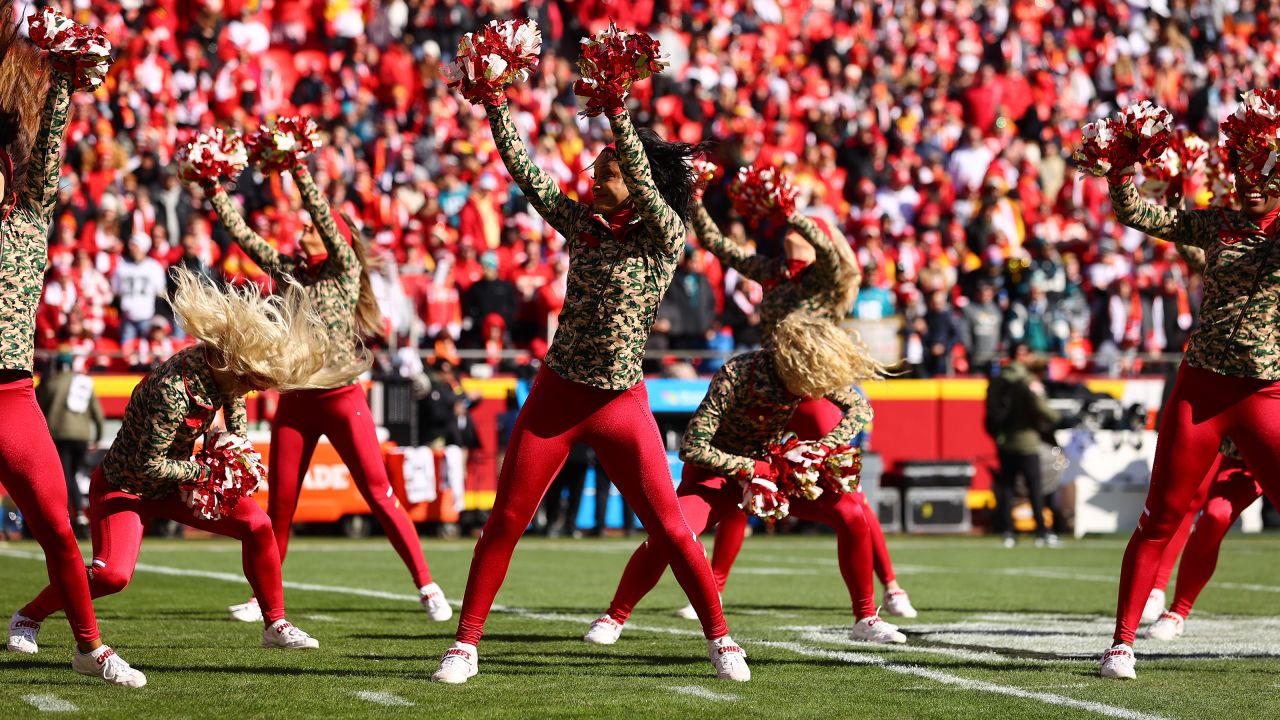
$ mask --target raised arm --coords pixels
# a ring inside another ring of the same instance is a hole
[[[809,282],[815,282],[825,286],[835,283],[842,265],[842,259],[830,236],[820,228],[814,220],[798,212],[787,218],[787,223],[807,241],[815,252],[815,261],[808,276],[814,279]]]
[[[781,260],[767,258],[750,251],[725,237],[707,211],[701,200],[694,200],[691,206],[691,219],[695,235],[703,247],[717,257],[723,264],[736,270],[744,276],[758,283],[762,283],[781,276],[786,269]]]
[[[279,277],[292,275],[294,268],[294,262],[280,253],[249,227],[228,194],[219,183],[208,187],[212,204],[223,226],[235,241],[254,262],[268,274]]]
[[[63,142],[69,120],[72,78],[60,72],[53,72],[43,111],[40,128],[33,150],[30,167],[24,185],[20,190],[19,204],[48,224],[55,208],[61,171]]]
[[[641,141],[627,112],[623,110],[608,117],[613,131],[617,156],[623,179],[634,205],[648,229],[651,237],[659,240],[663,245],[659,250],[665,253],[674,254],[679,252],[683,246],[685,238],[685,228],[683,220],[664,200],[654,182],[650,166]]]
[[[520,134],[513,121],[508,106],[504,104],[487,106],[486,111],[497,149],[510,175],[536,210],[547,222],[567,236],[573,217],[573,209],[576,204],[564,195],[555,179],[532,162]]]
[[[844,389],[825,396],[844,412],[844,418],[821,440],[823,444],[833,447],[849,443],[855,436],[869,425],[873,417],[873,411],[865,397],[853,389]]]
[[[1141,198],[1131,177],[1126,176],[1110,183],[1110,194],[1114,212],[1121,223],[1157,238],[1201,248],[1207,247],[1217,239],[1216,217],[1223,211],[1217,209],[1205,210],[1182,210],[1149,203]]]
[[[313,224],[321,238],[328,253],[328,262],[335,263],[341,272],[346,272],[360,267],[354,250],[347,243],[339,231],[328,202],[319,189],[309,171],[304,165],[298,164],[291,171],[298,185],[302,198],[303,205],[310,215]],[[351,232],[355,233],[355,228],[350,228]]]
[[[738,379],[738,374],[733,364],[727,364],[715,375],[707,393],[690,422],[682,440],[680,456],[683,461],[722,473],[728,477],[749,475],[756,468],[754,459],[721,451],[712,445],[712,441],[718,431],[733,393],[734,386]]]

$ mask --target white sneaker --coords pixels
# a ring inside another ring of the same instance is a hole
[[[7,647],[8,651],[29,654],[34,654],[38,652],[37,636],[41,627],[41,623],[29,619],[16,612],[12,617],[8,629],[8,636]]]
[[[478,663],[476,646],[455,641],[453,647],[446,651],[437,670],[431,677],[432,681],[450,684],[463,684],[478,674]]]
[[[240,604],[229,606],[230,617],[234,620],[242,622],[251,623],[261,622],[263,619],[261,608],[256,598],[250,598],[247,602]]]
[[[1144,607],[1141,619],[1141,623],[1152,623],[1159,619],[1163,613],[1166,606],[1166,592],[1162,589],[1153,589],[1150,594]]]
[[[884,621],[877,615],[859,620],[853,627],[850,633],[851,640],[883,644],[900,644],[906,642],[906,636],[898,630],[896,626]]]
[[[280,619],[264,630],[261,645],[264,648],[293,649],[319,649],[319,642],[307,633],[294,626],[286,620]]]
[[[1059,548],[1063,545],[1060,539],[1056,534],[1050,533],[1044,536],[1036,536],[1034,543],[1035,547],[1040,548],[1048,547],[1049,548]]]
[[[433,582],[420,589],[420,603],[432,621],[441,622],[449,620],[453,616],[453,611],[442,590],[437,583]]]
[[[1162,641],[1171,641],[1179,637],[1183,634],[1185,626],[1185,618],[1175,613],[1166,611],[1144,632],[1144,637]]]
[[[145,686],[147,681],[143,673],[133,668],[110,647],[104,644],[90,653],[76,652],[73,657],[72,666],[74,671],[83,675],[100,678],[109,684],[126,687],[137,688]]]
[[[690,602],[676,613],[678,617],[688,620],[695,621],[699,620],[696,610]],[[720,598],[723,606],[723,599],[721,594]]]
[[[751,673],[747,664],[745,651],[740,647],[728,636],[725,636],[708,642],[708,648],[709,656],[716,669],[718,679],[745,682],[751,680]]]
[[[1104,678],[1123,679],[1136,679],[1135,669],[1136,659],[1131,647],[1122,643],[1113,646],[1103,655],[1100,661],[1100,676]]]
[[[584,641],[591,644],[604,645],[611,645],[617,642],[624,626],[606,614],[594,621],[591,625],[588,632],[582,637]]]
[[[1002,540],[1002,546],[1007,549],[1011,549],[1015,547],[1017,543],[1016,537],[1012,534],[1006,534]]]
[[[892,616],[907,618],[916,618],[918,613],[911,603],[908,595],[906,591],[900,588],[893,590],[886,590],[884,595],[883,602],[886,613]]]

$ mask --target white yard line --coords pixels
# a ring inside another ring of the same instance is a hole
[[[838,660],[853,664],[876,666],[894,673],[916,676],[962,689],[1026,699],[1061,707],[1067,707],[1123,720],[1165,720],[1160,717],[1100,703],[1078,700],[1054,694],[1034,691],[966,678],[946,672],[917,666],[893,663],[880,656],[823,649],[795,643],[744,639],[746,646],[762,646],[783,650],[804,656]],[[285,581],[284,588],[316,592],[325,592],[383,599],[419,602],[417,594],[393,593],[369,589]],[[139,563],[135,571],[172,576],[197,577],[242,585],[248,584],[242,575]],[[493,610],[532,619],[588,625],[594,618],[556,613],[544,613],[494,606]],[[701,637],[702,633],[697,631],[629,624],[630,629],[689,637]],[[43,561],[44,554],[0,548],[0,556]]]
[[[320,622],[339,622],[339,618],[330,615],[320,614],[310,614],[303,616],[305,620]]]
[[[352,694],[356,697],[368,702],[384,706],[395,707],[413,707],[414,703],[396,695],[388,692],[359,691]]]
[[[674,686],[669,688],[672,692],[702,699],[722,702],[729,701],[735,701],[739,699],[737,695],[726,693],[720,693],[712,691],[700,686],[693,685],[689,686]]]
[[[75,705],[54,695],[44,694],[31,694],[20,697],[24,702],[42,712],[61,713],[78,712],[79,708]]]

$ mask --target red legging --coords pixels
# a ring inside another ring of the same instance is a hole
[[[1167,588],[1173,571],[1192,531],[1192,527],[1196,522],[1196,516],[1200,508],[1204,506],[1210,486],[1221,470],[1225,468],[1224,463],[1233,462],[1223,456],[1219,455],[1198,489],[1191,503],[1192,511],[1188,513],[1178,528],[1162,555],[1153,588],[1163,591]]]
[[[166,518],[194,528],[240,540],[242,544],[242,561],[244,573],[261,604],[263,615],[268,625],[284,617],[284,598],[279,558],[269,520],[257,503],[249,498],[239,502],[233,510],[216,521],[199,519],[175,494],[161,500],[147,499],[123,491],[108,483],[99,467],[92,475],[89,494],[89,509],[94,559],[88,582],[90,591],[95,598],[120,592],[129,584],[136,566],[145,525],[153,518]],[[57,584],[46,588],[20,612],[33,620],[40,621],[64,607]]]
[[[1142,516],[1126,550],[1121,571],[1114,642],[1132,644],[1145,601],[1154,584],[1162,554],[1190,511],[1197,489],[1217,456],[1222,437],[1231,436],[1248,465],[1269,493],[1280,489],[1267,483],[1280,482],[1280,382],[1227,376],[1183,364],[1180,368],[1161,423],[1150,487]]]
[[[719,523],[716,531],[711,563],[718,590],[723,592],[729,573],[742,547],[747,525],[747,515],[743,513],[728,513]],[[819,440],[831,431],[843,418],[843,413],[838,406],[825,398],[804,400],[797,408],[787,428],[802,440]],[[875,573],[883,586],[893,582],[896,577],[888,551],[883,530],[879,522],[877,513],[869,506],[864,495],[858,494],[866,506],[864,513],[871,536]]]
[[[851,596],[855,620],[876,615],[872,574],[872,562],[864,501],[857,495],[826,492],[815,501],[790,499],[790,514],[799,518],[824,523],[837,532],[837,550],[841,573]],[[740,484],[702,468],[686,463],[678,493],[681,511],[695,534],[733,514],[744,514],[738,504],[742,496]],[[625,570],[607,614],[619,623],[625,623],[635,606],[659,581],[667,564],[667,554],[661,549],[646,541],[635,551]]]
[[[1243,464],[1237,460],[1224,458],[1218,473],[1211,486],[1202,514],[1196,522],[1180,564],[1175,594],[1170,610],[1184,617],[1188,616],[1197,598],[1215,571],[1221,544],[1226,534],[1237,518],[1264,493],[1262,488]]]
[[[410,572],[417,587],[429,584],[432,580],[416,529],[392,491],[372,415],[363,389],[357,383],[339,388],[289,392],[281,395],[273,424],[269,465],[268,512],[282,563],[287,554],[290,532],[304,478],[320,436],[326,436],[349,470],[358,489],[383,528],[394,548]]]
[[[567,380],[543,365],[517,419],[502,467],[495,503],[474,552],[456,638],[460,643],[479,644],[485,621],[506,574],[516,544],[531,521],[547,489],[565,461],[572,445],[583,441],[594,449],[605,471],[649,533],[649,542],[664,549],[664,557],[671,556],[677,579],[698,612],[707,639],[717,639],[728,633],[709,567],[698,542],[681,513],[672,484],[669,466],[643,382],[623,391],[603,390]]]
[[[20,510],[31,533],[43,549],[51,587],[56,588],[58,606],[64,608],[75,639],[83,647],[99,639],[99,635],[83,558],[73,533],[68,508],[67,489],[58,454],[47,428],[46,421],[35,400],[32,378],[28,377],[0,385],[0,415],[8,430],[0,433],[0,479]]]

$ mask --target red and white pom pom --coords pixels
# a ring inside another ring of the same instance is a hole
[[[295,167],[304,158],[311,154],[321,145],[318,126],[311,118],[298,116],[280,117],[274,122],[262,124],[245,142],[248,149],[249,160],[268,172],[277,172]]]
[[[823,473],[823,466],[828,454],[828,448],[817,442],[800,441],[794,434],[788,434],[781,442],[769,446],[770,455],[778,459],[781,466],[779,474],[780,488],[788,497],[815,500],[824,493],[821,484]]]
[[[1138,190],[1146,197],[1161,201],[1171,201],[1183,195],[1192,186],[1203,183],[1203,175],[1209,144],[1190,130],[1182,129],[1174,133],[1168,146],[1159,156],[1151,159],[1142,167],[1143,181]]]
[[[757,223],[772,216],[790,217],[796,210],[796,192],[788,177],[777,168],[772,166],[741,167],[730,188],[729,192],[734,209],[753,223]]]
[[[209,470],[200,480],[183,484],[180,489],[183,501],[192,508],[196,516],[204,519],[215,520],[234,509],[240,500],[254,494],[266,479],[267,473],[260,456],[247,439],[229,432],[215,432],[210,434],[205,445],[196,456],[195,461]]]
[[[611,22],[609,28],[581,41],[581,52],[578,65],[581,78],[574,83],[574,92],[586,102],[580,114],[587,117],[613,112],[621,108],[631,86],[636,82],[661,72],[671,64],[669,58],[661,55],[660,43],[646,33],[621,31]]]
[[[740,507],[747,512],[760,518],[780,520],[786,517],[789,513],[789,502],[786,495],[773,480],[755,477],[743,483],[743,499]]]
[[[494,20],[479,31],[465,34],[460,40],[455,60],[442,68],[442,73],[449,87],[456,87],[468,101],[477,104],[501,104],[507,85],[526,80],[538,63],[542,45],[540,30],[532,20],[516,20],[500,21]]]
[[[87,26],[77,23],[52,7],[46,6],[28,20],[28,33],[31,40],[36,46],[49,52],[51,60],[56,69],[72,76],[76,87],[93,89],[102,85],[112,60],[111,55],[112,45],[101,28]]]
[[[693,192],[695,200],[701,200],[707,186],[717,175],[720,169],[716,164],[702,157],[697,157],[692,162],[692,169],[694,177],[694,187]]]
[[[1083,171],[1099,176],[1104,176],[1159,157],[1171,141],[1173,133],[1173,118],[1169,111],[1146,101],[1126,107],[1117,118],[1106,118],[1086,125],[1082,130],[1082,142],[1073,156],[1081,165]]]
[[[178,152],[177,159],[180,175],[184,181],[206,183],[224,180],[234,181],[248,165],[248,151],[242,139],[237,135],[226,133],[220,127],[210,131],[201,133]]]
[[[1280,195],[1280,91],[1267,89],[1259,91],[1253,90],[1244,93],[1235,112],[1220,124],[1220,130],[1223,137],[1222,148],[1226,157],[1236,156],[1235,173],[1253,186],[1272,196]]]
[[[860,450],[854,446],[845,444],[829,449],[823,462],[822,473],[822,483],[829,490],[840,493],[849,493],[857,491],[860,483],[860,474],[862,465]]]

